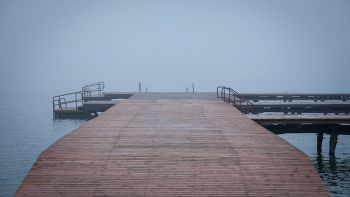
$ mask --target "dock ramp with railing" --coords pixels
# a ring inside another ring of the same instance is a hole
[[[134,93],[121,93],[123,92],[115,93],[111,92],[106,94],[104,91],[105,86],[104,82],[98,82],[92,84],[86,85],[82,87],[81,91],[78,91],[70,93],[54,96],[52,100],[53,110],[53,118],[86,118],[93,117],[97,116],[98,112],[103,112],[105,111],[122,100],[130,98]]]

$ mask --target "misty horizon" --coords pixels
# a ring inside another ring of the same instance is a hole
[[[168,91],[184,92],[187,86],[191,91],[191,83],[195,83],[196,91],[214,92],[217,85],[227,85],[240,92],[350,92],[350,64],[350,2],[342,0],[280,1],[142,1],[48,1],[41,0],[31,1],[18,1],[2,0],[0,4],[0,39],[1,91],[11,94],[38,94],[53,95],[73,91],[87,84],[99,81],[105,81],[107,91],[138,91],[138,83],[141,82],[143,87],[155,92]]]

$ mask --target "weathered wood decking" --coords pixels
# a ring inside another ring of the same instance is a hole
[[[319,177],[307,156],[274,134],[255,123],[230,105],[219,100],[190,98],[182,99],[171,99],[167,96],[163,97],[151,96],[147,99],[130,99],[122,102],[106,111],[103,115],[85,123],[79,128],[58,141],[41,154],[37,161],[17,191],[16,196],[329,196]]]

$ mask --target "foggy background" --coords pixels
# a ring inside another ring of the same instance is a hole
[[[240,92],[350,92],[350,0],[312,0],[218,1],[191,0],[177,1],[139,1],[37,0],[0,0],[0,86],[1,94],[53,95],[79,90],[83,85],[104,80],[108,91],[138,91],[138,82],[151,91],[183,91],[194,82],[197,91],[215,91],[218,85],[230,86]]]

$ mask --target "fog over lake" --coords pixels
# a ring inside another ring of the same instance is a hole
[[[194,83],[198,91],[215,91],[216,85],[228,85],[241,92],[350,92],[350,9],[350,0],[297,0],[281,1],[277,0],[255,1],[210,1],[200,0],[178,1],[108,1],[70,0],[58,1],[36,0],[32,1],[0,0],[0,84],[1,92],[12,94],[21,94],[25,93],[51,95],[72,91],[88,83],[104,80],[108,90],[119,91],[138,91],[138,81],[151,91],[183,91]]]
[[[193,82],[197,91],[216,91],[217,85],[227,85],[240,92],[263,92],[350,93],[350,0],[344,0],[210,0],[161,0],[157,1],[131,0],[0,0],[0,177],[0,196],[12,196],[38,157],[40,153],[66,134],[78,127],[87,120],[52,119],[52,96],[79,90],[82,86],[99,81],[105,82],[107,91],[138,91],[138,82],[142,83],[143,91],[147,87],[149,91],[171,91],[184,92],[187,86],[191,92]],[[339,135],[336,153],[333,157],[328,155],[329,135],[325,136],[322,155],[316,152],[316,134],[282,134],[281,137],[302,151],[307,154],[332,196],[350,196],[350,135]]]

